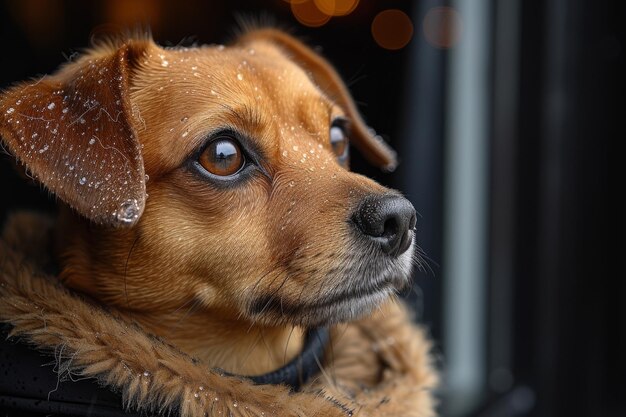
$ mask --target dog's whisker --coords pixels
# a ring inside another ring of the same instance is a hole
[[[336,370],[334,366],[335,355],[334,348],[333,331],[329,332],[329,348],[330,358],[324,360],[327,364],[328,362],[328,367],[330,370],[331,375],[331,379],[333,386],[336,386],[337,384]]]
[[[185,307],[190,303],[194,302],[195,300],[194,298],[190,298],[174,310],[171,313],[171,315],[175,316],[177,312],[178,312]]]
[[[295,329],[296,328],[292,326],[286,341],[284,350],[283,355],[283,364],[287,363],[287,352],[291,339],[292,336]]]
[[[194,299],[193,303],[192,304],[182,316],[171,326],[167,329],[171,332],[173,332],[179,329],[182,324],[184,324],[184,321],[202,305],[202,300],[198,299]]]
[[[259,278],[256,281],[253,287],[252,288],[251,293],[256,293],[257,288],[260,283],[264,281],[267,276],[272,273],[276,273],[276,271],[270,270],[269,270]],[[298,248],[295,248],[289,252],[285,257],[290,258],[296,253],[297,249]],[[280,275],[281,274],[276,274],[272,281],[268,283],[268,287],[270,287]],[[277,291],[282,287],[281,283],[281,287],[278,288]]]
[[[276,295],[283,287],[289,278],[291,276],[287,273],[285,273],[285,276],[283,280],[279,286],[269,295],[267,303],[264,306],[258,314],[261,317],[266,310],[272,303],[275,299]],[[282,307],[282,298],[280,298],[281,302],[281,309]],[[277,275],[276,279],[279,275]]]
[[[426,252],[419,246],[415,244],[415,251],[412,255],[412,260],[417,266],[421,270],[426,273],[430,273],[432,276],[436,275],[434,270],[431,264],[433,264],[437,267],[440,267],[439,264],[426,254]]]
[[[256,293],[257,288],[260,283],[264,281],[267,276],[273,272],[275,272],[270,270],[271,271],[268,271],[262,275],[257,279],[250,292],[252,293]]]
[[[261,339],[271,361],[276,361],[274,349],[271,348],[265,337],[264,330],[262,327],[259,332],[261,336]]]
[[[248,361],[261,339],[261,332],[259,332],[256,337],[255,337],[253,342],[248,350],[248,351],[240,363],[242,367],[246,365]]]
[[[128,295],[127,284],[127,278],[129,262],[133,251],[141,235],[137,235],[137,236],[134,240],[129,250],[126,260],[124,271],[124,291],[126,303],[126,306],[128,310],[128,312],[131,316],[132,318],[132,312],[130,308],[130,304]]]
[[[321,362],[320,359],[316,353],[313,354],[314,358],[317,365],[323,377],[331,386],[336,387],[336,380],[335,380],[330,376],[325,368]],[[320,342],[321,344],[321,339]]]

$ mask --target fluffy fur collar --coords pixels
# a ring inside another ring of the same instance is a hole
[[[429,345],[420,329],[412,325],[404,308],[396,302],[390,302],[371,317],[332,329],[332,349],[326,354],[327,362],[321,375],[295,394],[282,386],[260,386],[238,378],[224,376],[181,352],[163,340],[149,334],[136,324],[126,322],[110,311],[68,290],[56,278],[45,273],[43,266],[49,263],[52,222],[48,218],[31,214],[21,213],[12,217],[6,225],[0,245],[0,320],[13,326],[12,337],[17,335],[42,350],[53,351],[62,348],[64,365],[57,367],[73,375],[94,378],[112,390],[122,393],[124,404],[131,410],[180,414],[184,416],[220,415],[225,416],[434,416],[432,391],[438,381],[429,358]]]

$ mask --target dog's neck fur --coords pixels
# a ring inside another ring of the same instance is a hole
[[[213,314],[207,310],[189,313],[189,306],[176,312],[154,314],[150,313],[124,312],[148,330],[162,337],[185,352],[200,359],[212,367],[217,367],[232,373],[243,375],[257,375],[267,373],[283,366],[300,352],[303,344],[303,334],[300,328],[288,326],[264,327],[241,320],[225,319],[219,314]]]
[[[170,297],[168,303],[149,304],[150,297],[146,290],[130,286],[137,280],[125,280],[126,275],[136,277],[137,271],[133,269],[131,256],[137,249],[137,237],[130,231],[98,230],[66,209],[62,209],[59,222],[61,233],[57,234],[55,251],[61,263],[61,279],[68,287],[93,297],[98,302],[122,316],[138,323],[148,331],[162,338],[184,352],[203,361],[210,367],[216,367],[232,373],[243,375],[257,375],[269,372],[281,367],[299,354],[303,345],[304,333],[301,328],[292,326],[264,326],[239,317],[235,311],[220,310],[204,305],[201,299],[189,299]],[[151,270],[142,265],[141,272],[146,278],[158,281],[156,274],[169,274],[155,262],[155,268]],[[108,283],[122,283],[125,288],[115,294],[102,287]],[[185,285],[186,279],[173,280],[176,285]]]

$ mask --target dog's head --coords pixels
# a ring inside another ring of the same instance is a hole
[[[386,169],[395,167],[395,154],[366,128],[337,73],[317,54],[292,37],[270,28],[244,34],[231,46],[163,49],[145,38],[98,46],[54,75],[11,88],[0,99],[0,133],[6,145],[31,174],[77,213],[74,225],[64,231],[63,279],[70,285],[116,307],[150,311],[175,309],[193,300],[203,309],[261,322],[312,325],[347,320],[363,314],[406,283],[412,266],[415,214],[412,205],[399,194],[348,170],[348,140],[372,162]]]

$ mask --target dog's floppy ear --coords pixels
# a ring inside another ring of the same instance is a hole
[[[392,149],[366,125],[359,113],[354,102],[351,97],[347,88],[334,68],[323,58],[301,42],[289,35],[276,29],[267,28],[248,31],[240,37],[239,42],[243,43],[261,40],[269,41],[283,50],[295,62],[305,70],[322,91],[331,94],[333,99],[346,111],[352,122],[353,142],[370,162],[388,171],[393,171],[397,165],[397,159],[396,152]]]
[[[66,203],[87,218],[97,223],[110,226],[132,225],[139,219],[145,204],[145,176],[142,156],[134,125],[135,116],[129,98],[129,79],[133,64],[142,54],[149,41],[131,41],[118,47],[104,46],[95,49],[77,61],[68,64],[55,74],[39,80],[18,85],[0,94],[0,136],[12,154],[25,165],[28,172]]]

